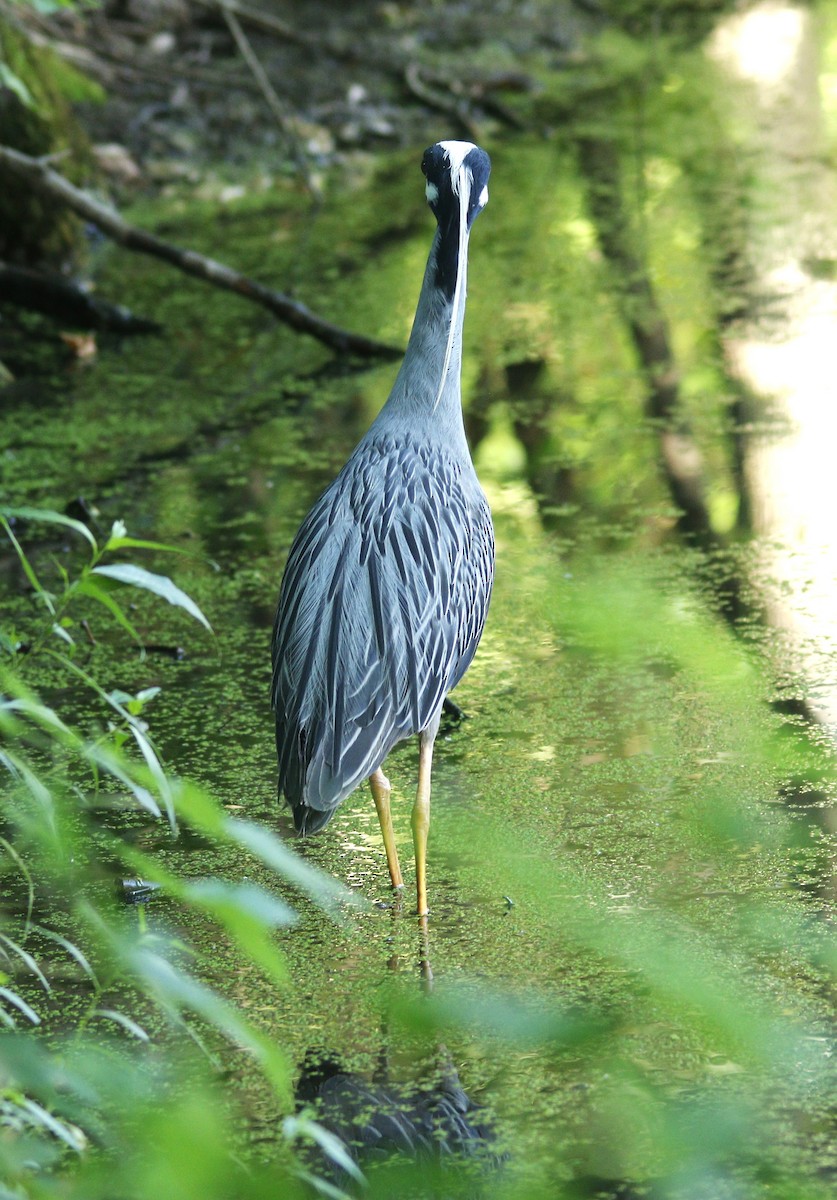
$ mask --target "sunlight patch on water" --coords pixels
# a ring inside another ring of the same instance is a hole
[[[732,63],[742,78],[768,86],[786,85],[789,72],[797,57],[805,32],[805,24],[809,17],[800,7],[769,0],[755,5],[751,11],[727,19],[712,39],[712,50],[718,57]]]

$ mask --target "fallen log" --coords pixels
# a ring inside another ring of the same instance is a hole
[[[0,165],[35,189],[61,201],[78,215],[93,223],[103,232],[125,248],[156,257],[216,287],[230,291],[266,308],[281,321],[297,331],[310,335],[337,352],[365,357],[390,358],[400,357],[404,350],[345,329],[325,320],[296,300],[256,282],[223,263],[169,243],[142,229],[128,223],[114,210],[73,185],[42,158],[35,158],[0,144]]]
[[[103,330],[126,334],[139,334],[160,332],[162,327],[155,321],[134,315],[129,309],[109,302],[88,292],[81,286],[55,273],[17,266],[0,261],[0,301],[51,317],[69,326],[95,330]]]

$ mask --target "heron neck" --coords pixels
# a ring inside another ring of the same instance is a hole
[[[460,263],[455,233],[438,228],[432,244],[408,346],[390,397],[379,417],[388,423],[393,420],[403,420],[422,427],[422,432],[436,440],[464,439],[461,400],[462,335],[464,318],[467,269],[467,246]],[[462,277],[457,290],[455,274],[451,282],[450,268],[452,261]],[[445,360],[451,331],[452,337],[450,356],[445,371]],[[439,270],[439,264],[444,262],[446,271]]]

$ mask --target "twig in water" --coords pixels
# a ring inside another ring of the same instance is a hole
[[[404,80],[410,93],[427,105],[452,117],[459,122],[470,138],[475,142],[480,141],[480,132],[477,124],[470,113],[467,103],[448,94],[443,94],[440,89],[430,89],[422,79],[420,67],[417,63],[409,63],[404,72]]]
[[[227,25],[265,100],[280,129],[288,141],[307,188],[317,202],[321,199],[321,192],[312,177],[304,151],[299,141],[293,120],[272,85],[237,17],[234,7],[226,0],[220,0],[220,7]]]

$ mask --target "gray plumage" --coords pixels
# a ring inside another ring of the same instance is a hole
[[[408,349],[388,401],[339,474],[305,518],[290,549],[274,628],[272,702],[275,711],[280,793],[290,802],[298,830],[311,833],[324,825],[342,800],[379,768],[396,742],[436,726],[446,693],[460,681],[472,659],[484,627],[493,580],[494,546],[490,510],[473,468],[463,428],[460,387],[467,239],[470,225],[487,199],[488,158],[468,143],[440,143],[425,154],[428,196],[439,223],[432,245]],[[475,193],[465,209],[456,181],[463,178]]]

